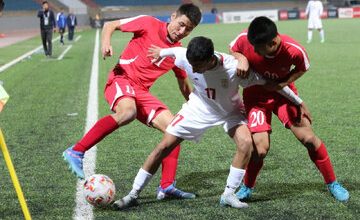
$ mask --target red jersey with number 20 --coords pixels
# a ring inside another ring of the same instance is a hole
[[[288,75],[293,68],[297,71],[307,71],[310,65],[309,60],[304,48],[294,40],[290,37],[285,35],[279,35],[281,39],[281,43],[277,53],[273,56],[262,56],[258,54],[254,51],[254,47],[250,43],[247,38],[247,33],[246,31],[239,34],[235,40],[230,43],[231,50],[233,51],[242,53],[248,60],[251,68],[266,78],[276,80],[280,80],[288,76]]]
[[[143,89],[149,89],[158,78],[172,69],[175,73],[176,77],[181,78],[186,78],[186,73],[174,65],[174,58],[170,57],[165,58],[156,63],[151,63],[151,58],[147,56],[148,50],[151,45],[155,45],[162,48],[177,47],[181,46],[181,42],[172,42],[167,35],[167,23],[161,21],[151,16],[142,15],[140,16],[134,17],[121,20],[120,26],[119,26],[122,32],[131,32],[135,34],[123,51],[119,58],[119,62],[117,66],[117,71],[110,72],[109,80],[113,79],[118,74],[124,74],[133,83]]]

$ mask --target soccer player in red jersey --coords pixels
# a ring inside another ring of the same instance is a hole
[[[201,13],[198,7],[193,4],[183,4],[171,15],[171,19],[169,23],[163,22],[153,17],[144,15],[105,23],[102,32],[102,54],[104,58],[113,55],[113,50],[111,44],[111,38],[112,34],[115,30],[119,30],[123,32],[132,32],[134,35],[120,56],[118,64],[110,72],[105,88],[105,96],[110,108],[115,113],[101,118],[85,135],[82,139],[73,146],[64,151],[63,156],[70,165],[73,172],[80,178],[85,178],[82,166],[82,162],[84,153],[108,135],[120,127],[125,125],[137,119],[144,124],[164,132],[167,126],[173,118],[173,116],[168,107],[150,93],[149,89],[158,78],[172,69],[175,73],[181,91],[186,100],[191,92],[191,86],[184,71],[178,68],[174,64],[174,58],[167,57],[155,63],[151,63],[151,58],[147,57],[147,50],[152,45],[156,45],[163,48],[176,47],[181,46],[180,40],[189,35],[192,30],[198,25],[201,19]],[[195,194],[184,192],[175,187],[175,178],[180,147],[178,145],[167,158],[162,161],[162,177],[157,196],[158,199],[162,199],[168,196],[174,196],[178,198],[194,198]]]
[[[348,191],[336,181],[336,177],[327,151],[325,145],[322,140],[317,137],[311,126],[311,115],[302,115],[300,123],[296,122],[296,118],[298,113],[293,104],[283,97],[274,91],[282,88],[288,85],[296,94],[297,92],[294,82],[304,74],[309,68],[309,60],[304,48],[289,36],[283,35],[278,33],[275,23],[267,17],[257,17],[251,23],[247,30],[239,34],[235,40],[230,43],[230,52],[241,61],[238,67],[238,74],[243,77],[247,77],[247,71],[249,67],[266,78],[274,81],[266,88],[262,86],[254,86],[244,89],[243,94],[244,102],[248,119],[248,125],[252,133],[254,144],[254,150],[244,178],[244,183],[237,194],[239,199],[246,199],[250,198],[254,188],[257,177],[263,165],[263,161],[270,148],[271,118],[273,113],[276,115],[286,128],[290,129],[297,139],[307,148],[310,158],[315,164],[322,175],[327,186],[331,194],[339,201],[347,201],[349,197]],[[248,60],[248,63],[244,62],[244,56]]]

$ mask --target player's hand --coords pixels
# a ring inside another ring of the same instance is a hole
[[[106,46],[102,46],[102,56],[105,61],[106,56],[107,57],[111,57],[113,54],[113,50],[111,45],[104,45]]]
[[[148,57],[152,58],[151,59],[151,63],[155,63],[161,60],[160,53],[160,52],[162,48],[155,45],[151,45],[148,50],[147,58]]]
[[[238,61],[237,70],[237,76],[238,76],[242,78],[246,78],[248,77],[250,72],[249,69],[249,63],[245,56],[240,56],[238,59],[239,63]]]
[[[300,105],[300,109],[301,117],[307,118],[309,121],[311,125],[312,123],[312,116],[310,112],[307,107],[307,106],[304,102]]]

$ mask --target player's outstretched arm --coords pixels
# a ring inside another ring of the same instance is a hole
[[[296,105],[301,105],[303,102],[303,100],[297,95],[287,86],[286,86],[280,90],[276,91],[288,99]]]
[[[111,37],[114,31],[119,28],[120,24],[120,20],[114,20],[116,21],[112,21],[104,23],[104,25],[102,31],[101,46],[101,50],[103,59],[104,59],[108,56],[112,56],[113,54],[113,49],[111,45]]]
[[[190,95],[192,91],[192,87],[189,79],[187,78],[183,79],[181,78],[177,78],[178,83],[179,87],[180,90],[182,94],[187,101],[189,100],[189,95]]]
[[[249,75],[249,63],[246,57],[243,55],[241,53],[232,51],[230,47],[229,51],[231,55],[235,57],[238,61],[237,70],[237,75],[241,77],[242,78],[247,78]]]

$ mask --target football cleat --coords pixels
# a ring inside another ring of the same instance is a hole
[[[335,199],[341,202],[344,202],[348,201],[349,197],[349,193],[341,184],[336,181],[333,182],[327,185],[328,189],[332,195]]]
[[[176,182],[175,184],[175,182],[169,186],[165,189],[164,189],[160,186],[158,187],[157,192],[157,199],[160,200],[167,198],[171,198],[186,199],[193,199],[197,196],[194,194],[189,192],[185,192],[175,187]]]
[[[241,208],[248,208],[248,204],[240,201],[234,193],[231,193],[226,195],[222,194],[220,200],[220,205],[223,207],[229,206],[231,207],[240,209]]]
[[[243,184],[242,185],[240,189],[236,194],[237,198],[240,200],[248,200],[251,196],[254,189],[250,188]]]
[[[116,201],[112,204],[112,208],[115,210],[123,210],[132,207],[137,206],[139,205],[136,198],[132,196],[130,194]]]
[[[65,161],[69,164],[69,168],[71,171],[71,172],[75,174],[78,178],[83,179],[85,178],[85,175],[83,169],[83,163],[84,153],[76,151],[75,151],[71,148],[74,146],[71,146],[63,152],[63,156]]]

